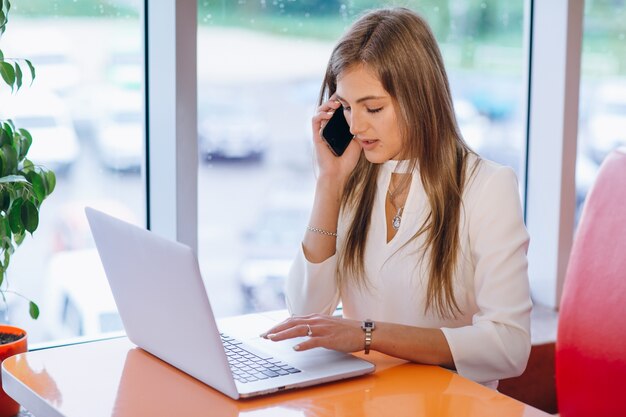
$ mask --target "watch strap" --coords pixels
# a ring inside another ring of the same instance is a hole
[[[372,330],[370,329],[366,329],[365,332],[364,354],[369,354],[372,340]]]
[[[373,321],[369,319],[365,319],[367,320],[364,320],[361,327],[363,328],[365,338],[364,339],[364,352],[365,354],[369,354],[371,346],[372,340],[372,333],[375,328],[375,325]]]

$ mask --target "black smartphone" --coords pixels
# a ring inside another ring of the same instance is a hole
[[[353,137],[350,131],[350,128],[344,116],[343,106],[335,110],[332,116],[322,130],[322,137],[328,145],[335,156],[341,156],[350,143]]]

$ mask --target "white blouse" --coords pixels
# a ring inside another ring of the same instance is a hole
[[[495,387],[498,379],[520,375],[525,368],[530,350],[530,319],[531,303],[527,270],[527,252],[529,237],[523,221],[517,181],[514,170],[483,159],[474,173],[468,177],[463,196],[461,212],[459,261],[453,287],[456,300],[463,313],[455,318],[441,319],[432,311],[424,312],[428,275],[426,266],[419,262],[422,237],[405,246],[421,225],[430,207],[418,172],[414,172],[400,227],[393,239],[387,243],[385,200],[392,172],[403,172],[404,162],[388,161],[381,166],[365,253],[365,270],[369,284],[365,290],[349,282],[338,289],[335,279],[337,254],[318,264],[307,261],[301,248],[292,266],[286,285],[287,306],[291,313],[299,315],[315,313],[331,314],[341,300],[344,317],[359,320],[369,318],[375,321],[390,322],[426,328],[441,328],[447,340],[458,373],[472,380]],[[337,250],[341,248],[349,223],[345,216],[339,216]],[[468,173],[476,158],[470,157]]]

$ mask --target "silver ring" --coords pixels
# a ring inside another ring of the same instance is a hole
[[[307,335],[308,337],[312,337],[313,333],[312,334],[312,330],[309,324],[306,324],[308,331],[307,330]]]

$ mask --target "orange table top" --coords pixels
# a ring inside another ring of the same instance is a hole
[[[295,390],[253,399],[235,401],[229,398],[135,346],[126,338],[113,339],[30,352],[11,357],[3,362],[2,379],[5,390],[26,408],[38,417],[55,416],[80,417],[203,416],[307,416],[467,416],[487,417],[492,416],[549,416],[543,412],[439,367],[413,364],[374,352],[367,357],[378,366],[374,374],[308,388]]]

